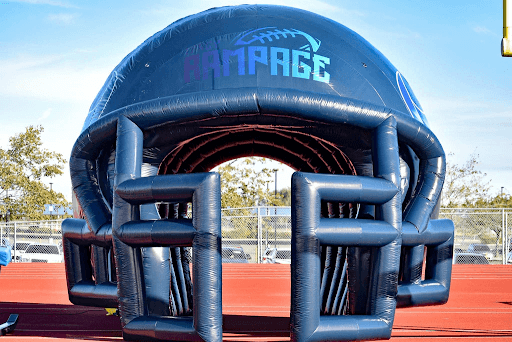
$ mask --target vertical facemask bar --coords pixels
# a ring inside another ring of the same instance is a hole
[[[392,116],[374,130],[374,177],[296,173],[292,177],[292,287],[291,312],[292,340],[299,342],[380,339],[390,337],[396,305],[397,282],[399,269],[401,242],[401,194],[399,189],[400,175],[396,121]],[[370,286],[367,297],[368,315],[352,316],[320,316],[321,295],[320,272],[320,245],[325,246],[372,247]],[[376,220],[320,218],[321,200],[372,204],[376,205]]]
[[[222,341],[222,274],[221,251],[221,210],[220,177],[218,173],[205,174],[202,184],[197,187],[193,197],[192,205],[193,211],[193,225],[196,231],[193,243],[193,277],[194,281],[193,294],[194,328],[205,341]]]
[[[291,341],[308,341],[319,325],[321,301],[320,292],[320,244],[315,232],[320,223],[321,199],[315,186],[315,180],[320,181],[316,175],[296,172],[292,176],[292,192],[291,215],[292,226],[291,249],[291,331]]]
[[[397,238],[391,243],[375,251],[372,255],[372,267],[378,267],[379,273],[370,277],[370,284],[369,313],[382,318],[392,327],[396,305],[396,297],[400,262],[402,222],[402,209],[401,190],[389,201],[376,207],[376,220],[381,220],[391,225],[398,233]],[[374,130],[373,135],[372,157],[374,177],[384,179],[390,182],[400,190],[400,164],[396,122],[395,117],[390,117]]]
[[[112,223],[113,227],[113,245],[116,263],[119,304],[121,323],[122,327],[135,318],[144,315],[143,299],[144,295],[143,275],[141,267],[141,259],[140,250],[131,247],[120,240],[117,235],[120,227],[127,222],[140,220],[140,211],[139,206],[133,206],[115,192],[119,185],[128,180],[140,178],[141,172],[143,141],[143,134],[139,127],[129,120],[121,116],[118,121],[115,163],[114,191]]]

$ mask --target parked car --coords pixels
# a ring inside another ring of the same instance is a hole
[[[470,244],[468,247],[467,252],[470,253],[475,253],[484,255],[487,260],[489,260],[493,259],[493,253],[487,245],[483,244]]]
[[[12,246],[12,251],[13,249],[12,256],[12,261],[16,255],[16,259],[17,261],[21,260],[21,255],[24,254],[26,249],[32,244],[34,244],[31,242],[16,242],[14,246]]]
[[[245,253],[242,247],[222,247],[222,263],[248,263],[248,259],[250,259],[249,255]]]
[[[489,264],[489,262],[487,258],[483,255],[478,253],[472,253],[466,252],[464,253],[458,253],[454,254],[453,260],[453,264]]]
[[[292,249],[284,247],[286,248],[278,247],[280,248],[267,248],[263,257],[263,263],[268,263],[287,264],[291,264],[291,250]]]
[[[7,238],[1,238],[0,242],[0,246],[7,247],[11,247],[11,243],[9,239]]]
[[[64,261],[58,245],[54,244],[32,244],[27,248],[22,256],[22,262],[31,262],[54,263],[59,263]]]

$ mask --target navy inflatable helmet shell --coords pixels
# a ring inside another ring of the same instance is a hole
[[[218,175],[207,171],[232,158],[257,155],[279,160],[297,170],[292,179],[292,274],[291,337],[293,341],[389,339],[396,307],[441,304],[447,301],[450,286],[453,228],[451,221],[433,219],[444,179],[445,158],[442,146],[428,127],[423,111],[406,80],[386,58],[359,35],[340,24],[309,12],[281,6],[248,5],[213,9],[179,20],[145,41],[114,69],[92,104],[82,132],[72,150],[70,165],[73,188],[85,219],[67,219],[62,225],[69,298],[75,304],[105,307],[119,306],[124,339],[188,340],[222,341],[220,182]],[[424,280],[422,274],[425,248],[427,252]],[[116,274],[109,263],[114,255]],[[186,215],[192,202],[192,220]]]
[[[156,98],[212,90],[247,87],[289,88],[350,98],[393,109],[423,121],[424,116],[421,108],[406,80],[388,60],[369,43],[357,34],[341,24],[306,11],[291,8],[271,6],[246,6],[213,9],[180,20],[152,36],[131,53],[114,69],[92,105],[83,129],[100,118],[120,108]]]

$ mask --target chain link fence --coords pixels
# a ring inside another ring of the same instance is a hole
[[[257,263],[276,262],[289,263],[291,246],[291,207],[261,207],[231,208],[222,210],[222,232],[223,262],[244,262]],[[512,209],[478,209],[442,208],[439,218],[451,219],[455,225],[455,234],[454,257],[456,263],[512,264]],[[43,244],[58,245],[60,255],[62,250],[61,229],[61,219],[50,221],[24,221],[0,223],[0,230],[1,244],[12,246],[13,263],[31,260],[22,256],[30,244]],[[55,259],[47,258],[49,262]]]
[[[512,264],[512,222],[512,209],[496,208],[480,208],[476,209],[462,208],[445,208],[440,211],[440,218],[445,218],[450,219],[454,222],[455,228],[454,257],[456,263],[483,264]]]
[[[10,246],[12,249],[11,253],[13,262],[29,261],[52,262],[63,262],[62,251],[62,239],[61,226],[62,220],[51,220],[47,221],[16,221],[0,223],[0,234],[1,240],[0,244],[4,246]],[[28,252],[26,260],[22,259],[26,251]],[[43,254],[47,254],[46,258]],[[37,256],[33,258],[30,256]]]
[[[291,207],[261,207],[255,207],[222,209],[222,243],[223,249],[238,247],[243,249],[247,260],[252,263],[259,263],[275,261],[275,259],[270,260],[269,255],[274,257],[278,250],[291,250]]]

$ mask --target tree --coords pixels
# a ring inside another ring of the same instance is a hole
[[[512,208],[512,198],[508,195],[503,194],[499,194],[494,197],[492,197],[488,199],[480,199],[475,202],[474,205],[475,208]]]
[[[223,216],[234,216],[232,220],[226,221],[236,225],[236,229],[229,229],[227,224],[223,223],[223,237],[235,239],[246,238],[256,238],[258,235],[258,228],[259,220],[255,220],[256,216],[256,212],[252,209],[246,208],[257,206],[289,206],[291,202],[291,191],[289,187],[276,192],[274,191],[274,187],[269,188],[270,184],[274,185],[274,178],[276,169],[265,167],[270,160],[259,157],[254,157],[250,158],[237,159],[228,163],[218,167],[217,172],[219,172],[221,177],[221,204],[222,208],[242,208],[223,212]],[[271,220],[266,219],[261,222],[263,231],[275,230],[275,225],[279,225],[279,221],[285,221],[289,218],[283,217],[278,217]]]
[[[473,153],[467,161],[462,165],[448,163],[446,171],[445,183],[443,189],[441,202],[443,207],[468,207],[472,206],[479,201],[486,201],[488,197],[488,192],[490,187],[489,182],[485,180],[486,174],[477,169],[479,163],[478,158],[478,154]],[[452,153],[447,156],[453,156]]]
[[[274,182],[273,177],[276,170],[271,168],[265,167],[258,171],[256,167],[265,165],[269,160],[259,157],[238,159],[222,166],[218,168],[221,178],[221,207],[226,208],[230,207],[232,208],[249,207],[259,205],[278,206],[289,205],[289,190],[284,189],[276,193],[272,190],[268,190],[268,186]]]
[[[8,218],[12,220],[26,219],[31,220],[49,219],[43,215],[45,203],[68,208],[70,205],[66,200],[63,194],[51,190],[48,185],[43,183],[43,178],[52,178],[63,173],[63,169],[66,161],[61,154],[44,149],[42,145],[41,135],[44,130],[42,126],[28,126],[25,131],[9,138],[9,147],[5,150],[0,147],[0,213],[4,219]]]
[[[291,189],[289,186],[278,191],[278,193],[281,198],[282,205],[287,206],[291,206]]]

